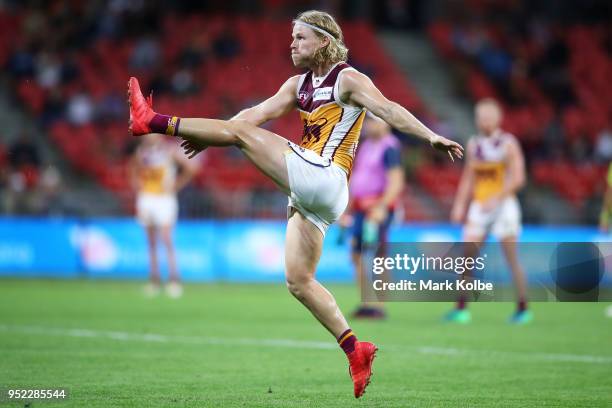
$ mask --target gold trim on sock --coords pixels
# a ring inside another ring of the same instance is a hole
[[[165,134],[166,132],[166,135],[174,136],[175,135],[176,127],[178,121],[178,117],[177,116],[173,116],[168,120],[168,124]]]
[[[343,342],[349,338],[349,337],[354,336],[354,334],[351,330],[350,332],[346,334],[343,338],[338,341],[339,345],[342,345]]]

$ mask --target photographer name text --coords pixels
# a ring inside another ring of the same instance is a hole
[[[418,282],[406,280],[401,280],[397,282],[385,282],[381,280],[375,280],[372,284],[374,290],[379,291],[475,291],[492,291],[494,288],[493,283],[479,280],[478,279],[469,281],[451,281],[447,280],[442,282],[435,281],[431,280],[419,280]]]

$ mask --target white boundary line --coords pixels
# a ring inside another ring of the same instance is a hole
[[[73,329],[39,326],[29,326],[7,325],[0,324],[0,331],[25,334],[105,339],[124,341],[159,343],[173,343],[199,345],[244,346],[277,347],[308,349],[334,350],[338,348],[337,344],[330,342],[309,341],[286,339],[223,338],[187,336],[173,336],[149,333],[148,334],[112,331],[103,331],[77,328]],[[398,352],[414,351],[420,354],[434,355],[438,356],[490,358],[506,357],[555,362],[571,362],[597,364],[612,364],[612,356],[603,356],[555,353],[506,351],[480,350],[447,347],[382,345],[380,347],[382,351],[388,350]]]

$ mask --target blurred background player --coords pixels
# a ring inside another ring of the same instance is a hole
[[[365,140],[361,143],[357,152],[355,164],[350,183],[350,204],[352,223],[351,255],[357,281],[362,292],[367,285],[368,278],[363,264],[368,258],[364,259],[363,255],[365,247],[377,252],[372,256],[385,256],[388,230],[394,215],[395,207],[404,184],[404,173],[401,164],[401,145],[399,140],[391,133],[391,129],[387,123],[372,114],[367,114],[364,122],[363,133]],[[352,315],[357,318],[385,318],[385,313],[382,303],[369,303],[363,302]],[[350,223],[348,215],[345,219],[345,224]]]
[[[599,226],[600,232],[606,234],[610,234],[610,219],[612,212],[612,162],[608,165],[608,170],[606,180],[606,186],[603,198],[602,207],[600,214],[599,222]],[[605,310],[605,314],[607,317],[612,318],[612,305],[608,305]]]
[[[178,214],[178,205],[177,194],[192,178],[195,173],[194,165],[187,158],[173,141],[167,141],[161,134],[149,134],[143,137],[131,160],[131,176],[133,185],[137,193],[136,204],[136,212],[138,220],[145,229],[148,243],[149,253],[150,282],[146,288],[147,295],[153,296],[159,294],[161,287],[161,278],[157,252],[157,245],[159,238],[166,249],[169,275],[169,279],[166,288],[167,294],[171,297],[180,297],[182,293],[173,239],[173,232]]]
[[[612,210],[612,161],[608,167],[605,192],[603,197],[602,208],[600,213],[599,226],[601,232],[606,234],[609,232],[610,224],[610,217]]]
[[[451,222],[456,223],[464,223],[463,241],[478,244],[472,249],[479,250],[490,232],[499,240],[512,273],[517,292],[518,300],[517,310],[511,317],[512,323],[528,323],[532,318],[531,312],[527,310],[526,283],[524,272],[518,260],[516,242],[521,230],[521,210],[516,194],[526,183],[524,157],[520,146],[515,137],[501,129],[502,113],[501,107],[495,100],[486,98],[478,102],[475,109],[475,120],[478,134],[469,141],[467,148],[466,162],[451,214]],[[456,308],[446,316],[447,320],[465,323],[471,321],[471,315],[467,309],[465,296],[460,296]]]

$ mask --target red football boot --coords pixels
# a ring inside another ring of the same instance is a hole
[[[141,91],[138,80],[134,77],[130,77],[128,84],[128,99],[130,114],[129,131],[134,136],[138,136],[149,133],[152,133],[150,126],[151,121],[155,115],[155,113],[152,108],[152,94],[146,100]]]
[[[359,398],[363,395],[372,375],[372,364],[378,349],[374,344],[367,342],[362,342],[356,341],[354,351],[348,354],[349,364],[349,370],[354,386],[354,394],[355,398]]]

